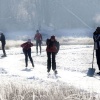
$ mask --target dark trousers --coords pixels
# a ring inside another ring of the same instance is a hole
[[[97,64],[100,71],[100,48],[96,50],[96,54]]]
[[[2,44],[2,48],[4,56],[6,56],[5,48],[5,44]]]
[[[26,50],[24,48],[23,50],[25,57],[26,68],[28,65],[28,56],[32,64],[33,67],[34,65],[33,60],[31,56],[31,49]]]
[[[55,61],[56,53],[54,52],[47,52],[47,65],[48,73],[51,69],[51,64],[52,66],[52,70],[56,70],[56,59]]]
[[[40,49],[40,55],[41,53],[41,40],[36,40],[36,51],[38,54],[38,45]]]

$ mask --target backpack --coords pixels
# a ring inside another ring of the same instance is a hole
[[[53,46],[53,41],[52,43],[50,39],[47,39],[46,42],[47,47],[49,48]],[[60,45],[58,41],[55,41],[54,43],[57,48],[57,54],[60,48]]]

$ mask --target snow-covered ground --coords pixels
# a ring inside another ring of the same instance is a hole
[[[60,82],[65,82],[63,83],[68,84],[75,87],[79,89],[85,90],[91,92],[100,93],[100,76],[97,76],[95,73],[94,77],[88,77],[87,74],[88,68],[91,68],[92,66],[93,49],[93,45],[61,45],[60,48],[59,52],[56,57],[57,66],[58,74],[58,78],[55,78],[53,74],[53,72],[51,69],[51,73],[52,77],[48,78],[47,75],[47,61],[46,50],[45,52],[46,47],[44,46],[42,46],[42,54],[40,55],[36,55],[36,46],[32,47],[32,59],[33,57],[35,67],[33,68],[31,65],[30,61],[28,61],[28,67],[27,69],[25,68],[24,55],[21,47],[13,47],[7,50],[6,49],[7,55],[8,56],[4,58],[0,58],[0,80],[6,79],[5,80],[5,82],[8,78],[12,79],[15,78],[15,82],[16,82],[21,79],[20,78],[27,81],[31,81],[33,80],[38,81],[40,80],[45,83],[46,82],[47,82],[46,84],[50,82],[56,82],[60,84]],[[94,59],[94,66],[96,69],[96,73],[98,70],[98,68],[96,63],[96,59]],[[2,55],[2,51],[0,49],[0,55]]]

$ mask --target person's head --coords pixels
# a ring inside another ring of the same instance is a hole
[[[0,33],[0,35],[3,35],[3,33]]]
[[[55,36],[53,34],[51,37],[51,41],[54,41],[55,40]]]
[[[36,33],[39,33],[39,30],[37,30]]]
[[[100,27],[97,27],[96,31],[99,32],[100,32]]]
[[[29,38],[27,42],[31,42],[31,38],[30,40]]]

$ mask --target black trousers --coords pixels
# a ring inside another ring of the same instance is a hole
[[[56,59],[56,53],[54,52],[47,52],[47,65],[48,73],[51,69],[51,65],[52,66],[52,70],[56,70],[56,62],[55,57]]]
[[[36,40],[36,51],[38,54],[38,45],[40,49],[40,55],[41,53],[41,40]]]
[[[5,57],[6,55],[5,48],[5,44],[2,44],[2,50]]]
[[[32,64],[33,67],[34,65],[33,60],[31,56],[31,48],[27,50],[23,49],[24,55],[25,55],[25,59],[26,67],[28,66],[28,56]]]
[[[96,50],[96,54],[97,64],[100,71],[100,48]]]

